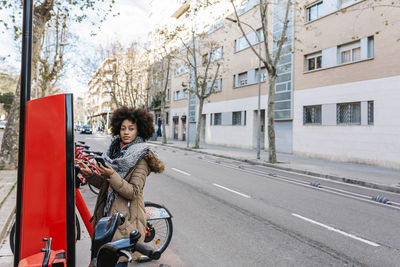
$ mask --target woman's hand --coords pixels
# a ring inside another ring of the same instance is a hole
[[[79,160],[74,161],[78,164],[78,167],[81,173],[84,177],[88,177],[92,175],[92,171],[86,164]]]
[[[115,171],[111,166],[106,163],[105,162],[105,166],[100,163],[98,163],[98,169],[103,176],[110,177]]]

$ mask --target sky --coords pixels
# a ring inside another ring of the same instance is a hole
[[[69,27],[70,31],[75,37],[67,41],[65,56],[68,63],[65,69],[65,75],[60,81],[60,87],[67,92],[71,92],[75,94],[80,94],[87,89],[88,79],[82,73],[82,56],[96,58],[99,45],[106,47],[117,40],[125,47],[133,41],[137,41],[143,44],[147,42],[148,34],[157,22],[162,21],[165,16],[170,16],[177,5],[177,0],[117,0],[113,9],[114,14],[121,13],[117,17],[109,16],[105,22],[100,23],[98,17],[94,14],[88,13],[89,20],[79,23],[74,23]],[[20,71],[20,44],[21,40],[14,41],[12,30],[7,31],[1,26],[0,35],[0,70],[5,70],[17,73]],[[0,19],[4,19],[7,15],[6,11],[0,11]],[[90,21],[95,21],[96,25],[93,26]],[[97,33],[93,36],[91,33]]]

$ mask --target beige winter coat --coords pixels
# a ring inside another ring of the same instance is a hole
[[[112,216],[116,212],[125,212],[128,214],[124,224],[119,226],[113,238],[113,241],[123,238],[128,237],[131,231],[136,229],[141,233],[141,237],[138,242],[143,242],[145,237],[146,217],[143,196],[143,189],[145,185],[146,179],[150,172],[161,173],[164,169],[164,165],[152,152],[148,152],[128,173],[124,180],[116,171],[107,179],[101,176],[94,174],[87,178],[88,182],[94,186],[100,189],[93,215],[94,219],[93,222],[94,230],[99,219],[103,217],[104,208],[107,196],[107,192],[109,185],[118,193],[118,195],[113,202],[108,216]],[[138,259],[140,256],[139,252],[132,254],[133,260]]]

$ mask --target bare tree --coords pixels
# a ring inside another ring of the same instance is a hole
[[[112,99],[112,102],[118,107],[124,106],[143,107],[145,102],[145,94],[144,92],[147,86],[147,80],[146,76],[147,72],[148,60],[147,52],[141,49],[137,43],[133,43],[127,48],[121,47],[123,46],[116,41],[106,53],[107,55],[98,69],[94,74],[92,78],[100,79],[104,88],[106,88]]]
[[[275,84],[277,76],[277,67],[280,57],[283,45],[284,45],[287,39],[287,30],[289,22],[289,11],[293,4],[291,0],[279,0],[282,1],[286,1],[286,6],[284,18],[282,22],[283,25],[281,34],[278,40],[272,40],[269,35],[268,26],[271,19],[269,15],[270,8],[273,8],[273,4],[264,0],[260,0],[259,7],[259,13],[262,26],[263,42],[262,42],[264,49],[264,54],[260,54],[255,48],[254,44],[250,42],[243,27],[244,22],[241,21],[234,0],[230,0],[234,11],[235,20],[243,36],[253,52],[261,61],[265,68],[268,74],[268,101],[267,105],[268,127],[269,161],[272,163],[277,163],[276,155],[275,132],[275,128],[274,124],[275,120],[274,115],[275,89]],[[271,40],[276,46],[276,52],[271,51],[272,45]]]
[[[162,139],[163,144],[167,144],[166,129],[166,125],[167,121],[166,114],[166,104],[169,92],[171,67],[172,62],[175,57],[174,52],[171,48],[172,43],[176,37],[180,30],[176,29],[171,30],[166,26],[157,29],[154,34],[153,45],[151,52],[151,55],[153,55],[153,61],[149,69],[150,71],[151,81],[150,85],[154,94],[155,95],[160,98],[160,104],[162,124]]]
[[[52,20],[57,12],[64,15],[72,20],[81,21],[87,17],[84,11],[88,9],[95,10],[95,9],[100,10],[94,2],[89,0],[65,1],[43,0],[42,1],[38,1],[34,4],[32,28],[33,28],[32,45],[32,73],[36,73],[37,64],[40,52],[41,43],[47,23]],[[8,117],[8,122],[3,136],[0,153],[0,168],[16,168],[18,157],[19,110],[20,104],[20,81],[19,81],[16,89],[12,107]],[[15,31],[16,40],[21,36],[21,29],[16,22],[18,15],[17,14],[21,15],[21,9],[16,9],[21,6],[22,1],[16,0],[5,0],[0,2],[0,7],[5,8],[13,8],[15,9],[10,19],[14,23],[13,28]],[[76,12],[72,16],[71,10],[75,7],[83,13]],[[0,21],[4,26],[9,27],[3,20]],[[111,7],[114,0],[111,0]],[[106,0],[101,0],[101,2],[108,1]],[[104,14],[108,14],[107,10]]]
[[[199,105],[197,123],[195,142],[194,148],[199,148],[200,141],[201,127],[204,127],[203,117],[202,114],[204,103],[211,95],[217,92],[216,87],[218,79],[220,75],[220,70],[222,55],[222,47],[218,42],[204,39],[205,34],[198,35],[196,36],[194,31],[192,31],[192,42],[186,42],[181,38],[182,43],[186,49],[186,56],[184,59],[185,64],[191,67],[193,71],[192,79],[194,80],[193,87],[183,84],[183,87],[189,89],[189,92],[195,94],[199,101]],[[200,54],[201,62],[198,62]]]
[[[37,75],[36,79],[36,90],[41,92],[36,96],[41,97],[54,94],[58,92],[55,88],[58,80],[62,74],[61,72],[64,66],[64,61],[63,56],[66,43],[66,32],[67,28],[65,27],[66,19],[65,15],[63,16],[58,12],[55,16],[53,21],[49,21],[49,22],[45,29],[41,43],[40,52],[38,59]]]

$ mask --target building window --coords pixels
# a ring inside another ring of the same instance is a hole
[[[260,74],[261,74],[260,78],[260,82],[265,82],[266,80],[266,68],[264,67],[265,68],[261,68],[261,70]],[[259,82],[258,81],[259,69],[257,68],[255,72],[255,81]]]
[[[217,30],[223,26],[223,21],[222,19],[216,23],[212,24],[207,32],[207,34],[211,34],[213,32]]]
[[[248,82],[247,77],[247,72],[242,73],[238,74],[238,86],[243,86],[247,85]]]
[[[222,119],[221,121],[222,114],[220,113],[214,113],[213,116],[214,114],[213,118],[214,116],[214,121],[213,121],[214,123],[212,124],[217,125],[221,125],[221,123]]]
[[[169,102],[170,100],[170,91],[169,87],[166,91],[166,97],[165,98],[166,102]]]
[[[315,3],[311,5],[306,8],[306,21],[309,22],[314,20],[317,19],[322,16],[322,6],[323,2],[321,1],[316,3]]]
[[[314,54],[306,56],[306,70],[309,71],[315,70],[317,69],[321,69],[322,67],[322,57],[321,53],[317,53],[319,54]]]
[[[253,31],[246,34],[246,36],[252,46],[264,40],[264,37],[262,29],[258,29],[257,32]],[[236,52],[240,51],[249,47],[249,45],[247,41],[244,36],[241,37],[235,40],[235,52]],[[260,37],[260,41],[259,39]]]
[[[212,62],[216,61],[222,58],[222,55],[223,49],[224,48],[220,47],[214,50],[210,53],[204,54],[202,57],[202,64],[205,65],[208,63],[208,60],[212,60],[210,61]]]
[[[222,79],[216,79],[214,85],[214,92],[220,92],[222,89]],[[207,86],[206,93],[209,93],[211,87],[212,81],[208,81],[210,82],[207,82]]]
[[[213,62],[222,58],[223,52],[223,47],[220,47],[216,49],[211,53],[211,62]]]
[[[368,101],[368,123],[369,125],[373,125],[374,123],[374,101]]]
[[[244,6],[237,11],[238,16],[240,16],[245,13],[251,9],[260,2],[258,1],[260,0],[249,0],[243,5]]]
[[[241,114],[242,112],[240,111],[236,111],[238,112],[233,112],[232,115],[232,125],[241,125]]]
[[[183,65],[178,66],[175,71],[175,76],[179,76],[183,74],[188,72],[188,68],[186,64],[181,64]]]
[[[369,38],[368,36],[368,58],[373,58],[374,56],[374,36],[370,36]]]
[[[337,104],[337,124],[360,124],[361,122],[361,107],[360,102],[355,102],[351,103],[343,103]]]
[[[169,125],[169,112],[166,112],[166,123],[164,124]]]
[[[321,124],[321,105],[316,105],[312,106],[304,106],[303,109],[303,124]]]
[[[174,92],[174,98],[175,102],[177,100],[185,99],[187,96],[187,89],[182,89],[184,90],[179,90]]]
[[[361,48],[360,41],[359,41],[348,44],[344,45],[343,45],[339,47],[340,55],[340,62],[341,64],[353,62],[358,61],[361,59]]]

